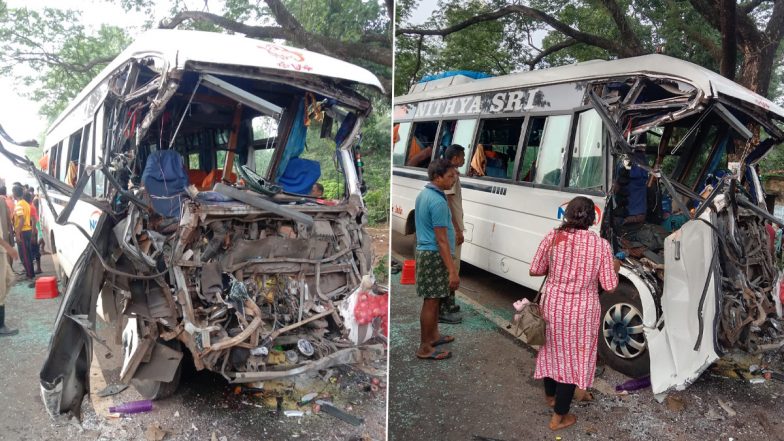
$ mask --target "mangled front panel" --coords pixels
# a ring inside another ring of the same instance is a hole
[[[238,216],[212,208],[207,215],[196,203],[188,203],[185,208],[178,234],[171,235],[163,242],[165,251],[158,259],[173,266],[173,281],[131,281],[125,296],[129,296],[123,313],[140,319],[145,325],[156,324],[161,338],[177,338],[192,351],[196,365],[220,372],[233,379],[238,372],[256,372],[268,370],[290,371],[328,356],[350,345],[333,302],[354,290],[362,279],[356,260],[363,244],[360,227],[351,215],[338,209],[315,213],[313,228],[308,228],[289,219],[259,212]],[[142,224],[132,235],[131,242],[150,233]],[[127,259],[141,261],[147,257],[141,249]],[[172,322],[170,301],[176,303],[176,319]]]
[[[589,84],[586,99],[599,113],[612,140],[612,191],[602,232],[613,244],[615,250],[624,252],[629,270],[650,286],[657,313],[657,326],[646,330],[654,391],[661,392],[673,386],[683,387],[693,381],[710,362],[725,351],[736,349],[752,352],[780,347],[784,334],[775,309],[776,274],[766,223],[778,222],[759,207],[763,198],[753,164],[783,137],[775,122],[765,118],[764,112],[727,99],[704,96],[701,91],[682,81],[648,76],[634,76]],[[688,269],[696,262],[706,267]]]

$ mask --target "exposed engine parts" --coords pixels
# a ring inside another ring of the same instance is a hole
[[[118,307],[123,315],[137,317],[140,329],[148,330],[140,339],[150,341],[143,347],[151,347],[155,342],[177,340],[190,349],[197,369],[207,368],[219,372],[232,381],[252,381],[289,375],[290,371],[354,346],[344,333],[343,322],[334,302],[352,292],[363,280],[357,261],[364,262],[368,237],[349,213],[341,209],[318,207],[301,209],[313,216],[313,227],[309,228],[292,220],[268,214],[242,203],[214,205],[185,202],[178,228],[166,234],[155,231],[149,217],[132,205],[126,218],[114,227],[114,237],[118,245],[112,256],[113,264],[122,272],[158,276],[147,281],[114,275],[107,282],[122,293]],[[237,373],[256,373],[265,371],[276,371],[263,376],[244,375],[239,380]]]

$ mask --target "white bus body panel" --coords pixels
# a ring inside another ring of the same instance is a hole
[[[683,227],[665,239],[665,264],[667,268],[661,304],[665,325],[662,330],[646,328],[645,332],[651,359],[651,381],[653,394],[660,394],[672,388],[683,390],[698,378],[700,374],[719,358],[714,346],[715,337],[714,332],[720,286],[716,286],[716,275],[711,272],[711,260],[716,246],[711,227],[699,220],[693,220],[686,223]],[[711,274],[702,309],[703,325],[700,331],[699,306],[705,283]],[[697,339],[701,338],[699,348],[695,350]],[[703,218],[709,221],[706,213]]]
[[[531,261],[541,240],[554,228],[560,225],[566,204],[579,194],[470,178],[461,176],[465,231],[465,240],[461,252],[461,260],[535,290],[541,283],[541,278],[535,278],[528,275]],[[406,220],[414,208],[415,198],[427,182],[424,172],[422,180],[397,175],[393,176],[393,229],[404,234]],[[605,200],[600,196],[585,195],[595,202],[597,209],[596,231],[601,221]],[[405,170],[406,174],[415,174],[415,171]]]
[[[50,235],[54,236],[56,249],[51,252],[56,253],[63,273],[69,278],[74,266],[81,255],[89,246],[87,238],[73,225],[59,225],[54,222],[55,217],[47,207],[43,210],[48,219],[47,224],[50,229]],[[79,200],[70,215],[69,222],[80,226],[92,236],[102,212],[92,205]],[[59,213],[65,206],[68,200],[65,196],[55,193],[51,195],[55,208]]]

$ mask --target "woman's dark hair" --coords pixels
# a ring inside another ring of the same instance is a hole
[[[587,197],[579,196],[571,200],[567,205],[565,212],[563,224],[558,229],[562,230],[569,229],[587,229],[594,224],[596,216],[595,207],[593,201]]]

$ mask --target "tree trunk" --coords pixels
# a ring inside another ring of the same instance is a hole
[[[720,66],[720,71],[721,75],[731,80],[735,80],[737,51],[736,34],[736,17],[735,0],[722,0],[720,8],[720,19],[722,39],[722,56]]]
[[[743,62],[741,68],[740,74],[737,80],[739,83],[762,96],[767,96],[771,80],[777,45],[770,45],[766,47],[755,47],[748,45],[742,45],[740,48],[743,55]]]

